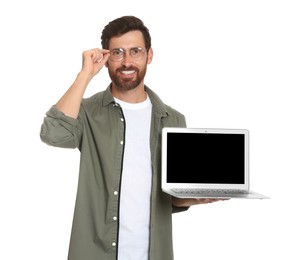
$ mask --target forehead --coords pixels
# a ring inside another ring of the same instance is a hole
[[[122,48],[126,49],[134,47],[145,47],[144,39],[143,35],[141,31],[135,30],[136,31],[131,31],[124,34],[120,36],[116,37],[112,37],[109,42],[109,49],[118,48]]]

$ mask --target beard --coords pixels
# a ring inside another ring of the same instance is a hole
[[[123,66],[115,70],[115,71],[110,68],[108,69],[109,75],[111,79],[115,86],[121,90],[122,90],[126,91],[134,89],[140,85],[140,84],[143,80],[145,76],[147,68],[147,65],[146,65],[141,69],[143,70],[139,70],[137,67],[131,66],[129,67]],[[136,72],[136,76],[133,78],[127,78],[125,79],[119,76],[120,71],[126,71],[126,70],[130,71],[134,71]]]

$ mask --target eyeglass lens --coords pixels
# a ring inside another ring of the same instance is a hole
[[[118,61],[123,60],[127,52],[128,51],[122,48],[115,48],[110,51],[110,58],[114,61]],[[144,49],[139,47],[137,47],[129,49],[129,54],[133,59],[137,60],[141,59],[144,55],[145,51]]]

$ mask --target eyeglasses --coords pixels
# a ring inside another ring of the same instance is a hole
[[[122,48],[115,48],[110,51],[110,59],[113,61],[120,61],[124,59],[126,54],[127,50],[126,50]],[[143,58],[144,55],[146,51],[145,49],[138,47],[133,47],[135,48],[131,48],[127,51],[129,51],[129,56],[130,54],[131,58],[137,61]]]

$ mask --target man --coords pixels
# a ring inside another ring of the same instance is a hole
[[[195,204],[212,202],[214,200],[183,200],[172,198],[161,191],[160,183],[161,151],[161,128],[169,126],[186,127],[184,116],[172,108],[164,104],[156,94],[143,83],[147,68],[154,58],[149,31],[140,19],[132,16],[124,16],[109,23],[102,32],[102,49],[93,49],[84,52],[82,67],[73,84],[57,103],[46,113],[40,134],[42,141],[50,145],[67,148],[77,148],[81,151],[79,181],[68,258],[70,260],[169,260],[173,260],[172,235],[172,212],[182,211]],[[107,89],[88,98],[83,98],[84,93],[91,80],[104,66],[108,69],[111,83]]]

